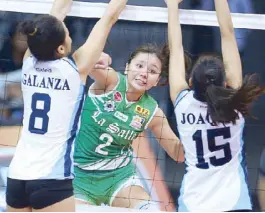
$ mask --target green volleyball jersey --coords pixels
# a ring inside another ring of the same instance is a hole
[[[126,98],[127,84],[126,76],[119,74],[119,80],[117,86],[113,91],[100,95],[93,95],[90,90],[85,102],[81,118],[81,126],[78,134],[76,138],[74,157],[75,165],[86,170],[110,170],[123,167],[129,164],[133,157],[131,145],[133,140],[142,132],[147,128],[148,124],[155,114],[157,107],[157,102],[150,96],[146,93],[136,102],[128,102]]]

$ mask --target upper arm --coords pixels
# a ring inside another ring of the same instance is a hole
[[[171,139],[173,140],[177,138],[175,134],[172,130],[164,113],[163,112],[160,108],[158,108],[153,118],[148,127],[149,128],[150,128],[156,137],[158,139],[162,139],[160,138],[167,139]]]
[[[182,145],[179,139],[175,134],[169,125],[169,124],[166,117],[161,109],[158,109],[153,119],[150,123],[149,127],[152,131],[156,137],[158,141],[165,151],[168,153],[170,157],[178,162],[183,162],[184,160],[184,153]]]
[[[184,52],[182,47],[182,50],[176,51],[171,51],[170,55],[169,74],[170,93],[170,97],[173,104],[176,100],[176,99],[181,91],[189,88],[187,81],[186,83],[185,67]]]
[[[93,85],[93,89],[98,90],[106,90],[113,89],[109,87],[114,87],[117,85],[119,77],[118,78],[118,73],[113,69],[109,67],[110,68],[104,69],[93,69],[90,74],[89,76],[95,81]]]
[[[225,69],[227,79],[227,84],[232,88],[236,89],[240,87],[242,83],[242,70],[241,61],[237,44],[234,31],[232,19],[227,0],[215,0],[215,5],[216,13],[218,21],[220,27],[222,47],[222,52]]]
[[[74,52],[73,57],[81,74],[86,75],[90,74],[90,73],[98,60],[99,59],[105,45],[107,38],[112,26],[111,22],[103,18],[97,22],[89,36],[84,45],[82,45],[79,49]]]
[[[223,59],[225,67],[227,82],[228,86],[229,86],[235,89],[239,88],[242,84],[242,68],[240,56],[237,44],[236,39],[233,32],[230,33],[232,34],[226,35],[222,35],[222,51]]]
[[[173,103],[181,90],[188,88],[188,85],[186,81],[185,64],[184,51],[182,41],[182,33],[179,18],[179,13],[178,4],[180,4],[176,1],[169,1],[167,2],[168,6],[168,39],[170,56],[169,57],[169,76],[170,96]]]

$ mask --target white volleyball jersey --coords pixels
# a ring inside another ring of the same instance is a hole
[[[32,55],[24,61],[22,69],[22,78],[21,82],[24,102],[24,111],[23,126],[18,144],[17,145],[15,154],[9,168],[9,178],[25,180],[42,179],[64,179],[73,177],[72,171],[73,167],[73,144],[79,124],[79,117],[83,103],[84,93],[84,86],[81,81],[77,68],[72,60],[68,58],[63,58],[53,61],[44,62],[38,61]]]
[[[207,104],[194,99],[194,91],[185,90],[180,93],[175,104],[175,112],[177,124],[181,142],[183,143],[185,154],[186,172],[183,179],[180,192],[179,202],[179,206],[178,210],[182,212],[187,211],[195,211],[199,212],[212,211],[227,211],[241,209],[252,209],[248,186],[245,161],[244,144],[242,137],[245,120],[240,113],[235,125],[231,123],[227,124],[219,124],[215,126],[207,113]]]

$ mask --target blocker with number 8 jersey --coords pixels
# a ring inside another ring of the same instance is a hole
[[[21,85],[22,85],[24,104],[25,108],[24,110],[23,127],[21,132],[21,136],[16,148],[16,152],[9,168],[9,178],[25,180],[44,179],[62,179],[73,178],[72,150],[74,140],[78,127],[78,123],[81,112],[84,94],[84,86],[80,79],[79,73],[74,63],[71,59],[65,57],[54,61],[38,61],[35,57],[31,56],[25,60],[23,64]]]

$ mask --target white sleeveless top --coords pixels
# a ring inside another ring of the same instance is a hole
[[[242,137],[245,121],[241,113],[235,125],[231,123],[224,125],[219,123],[216,127],[207,113],[207,104],[194,99],[194,91],[185,90],[180,93],[175,104],[175,112],[179,134],[184,147],[185,153],[186,173],[182,182],[181,190],[179,200],[179,211],[196,211],[200,212],[209,211],[225,211],[241,209],[252,209],[252,206],[247,183],[247,179],[244,148],[244,142]]]
[[[72,161],[73,149],[73,144],[79,124],[79,118],[83,104],[84,92],[84,86],[81,81],[77,68],[72,60],[68,58],[63,58],[53,61],[42,62],[37,60],[32,55],[24,61],[22,69],[22,78],[21,82],[24,102],[24,111],[23,126],[20,138],[16,148],[16,152],[9,168],[9,178],[25,180],[42,179],[61,179],[72,178],[73,160]]]

